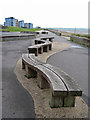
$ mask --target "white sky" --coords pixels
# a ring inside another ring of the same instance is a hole
[[[1,10],[0,19],[0,24],[4,24],[2,23],[4,22],[6,17],[15,17],[15,18],[20,20],[24,20],[24,22],[30,22],[34,24],[34,27],[38,26],[45,27],[64,27],[68,28],[72,27],[83,28],[88,28],[88,0],[0,0],[0,12]]]

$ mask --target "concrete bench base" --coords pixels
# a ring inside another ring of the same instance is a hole
[[[51,108],[54,108],[63,107],[63,97],[61,96],[57,97],[59,96],[53,96],[52,90],[50,90],[50,99],[49,103]]]
[[[66,96],[68,97],[64,97],[64,107],[74,107],[75,105],[75,96]]]
[[[53,94],[51,90],[50,93],[50,103],[49,101],[50,107],[54,108],[61,107],[74,107],[75,105],[75,97],[73,96],[65,96],[67,97],[59,96],[53,96]]]
[[[39,88],[44,89],[50,88],[50,86],[46,79],[39,73],[37,75],[37,81]]]
[[[33,78],[37,77],[37,72],[35,71],[29,67],[27,66],[29,65],[25,65],[26,74],[27,78],[32,78],[33,76]]]
[[[35,56],[38,56],[38,48],[32,48],[30,49],[29,47],[29,54],[34,53],[35,53]]]

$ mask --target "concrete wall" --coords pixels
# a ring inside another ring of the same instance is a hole
[[[72,41],[80,44],[83,45],[90,47],[90,39],[83,37],[74,36],[70,36],[70,40]]]
[[[9,36],[1,36],[0,38],[2,38],[2,41],[6,41],[19,40],[23,40],[27,39],[34,38],[37,36],[33,34],[29,34],[31,35],[21,35]]]
[[[56,34],[56,35],[61,36],[61,32],[57,30],[49,29],[47,30],[49,31]]]
[[[19,33],[27,33],[36,35],[38,33],[36,32],[25,31],[22,31]]]

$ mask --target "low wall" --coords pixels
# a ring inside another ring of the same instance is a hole
[[[61,32],[57,30],[49,29],[47,30],[49,31],[56,34],[56,35],[61,36]]]
[[[84,45],[88,47],[90,47],[90,39],[83,37],[74,36],[70,36],[70,40],[74,42],[78,43],[82,45]]]
[[[33,32],[27,31],[21,31],[21,33],[26,33],[33,34],[37,34],[37,32]]]
[[[26,39],[35,38],[37,36],[33,34],[29,34],[31,35],[9,35],[11,36],[7,35],[1,36],[0,37],[2,40],[2,41],[6,41],[17,40],[22,40]]]
[[[56,35],[61,36],[61,35],[64,36],[70,37],[71,35],[71,33],[63,31],[61,31],[53,29],[48,29],[48,31],[49,31],[56,34]]]

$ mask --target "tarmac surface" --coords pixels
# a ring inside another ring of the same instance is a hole
[[[34,105],[32,97],[23,87],[19,82],[17,79],[15,74],[14,73],[15,64],[22,54],[22,53],[26,53],[27,51],[27,47],[30,45],[32,45],[32,40],[18,40],[16,41],[3,42],[2,45],[2,117],[5,118],[34,118],[35,116]]]

